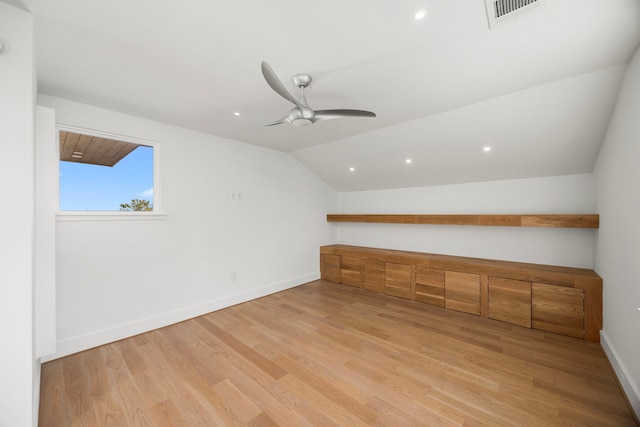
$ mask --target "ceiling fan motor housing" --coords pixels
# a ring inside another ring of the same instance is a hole
[[[291,124],[297,127],[301,127],[308,126],[312,124],[314,120],[314,111],[307,107],[301,107],[303,108],[294,107],[289,113],[288,118]]]

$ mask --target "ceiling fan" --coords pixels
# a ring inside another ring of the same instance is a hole
[[[376,117],[375,113],[361,110],[343,109],[321,110],[314,110],[309,107],[303,92],[310,84],[312,79],[309,75],[303,74],[297,74],[292,78],[295,85],[300,88],[301,93],[297,101],[294,96],[290,94],[278,78],[267,62],[262,61],[261,67],[264,78],[272,89],[281,96],[295,105],[285,117],[265,126],[272,126],[284,123],[289,123],[298,127],[307,126],[319,121],[324,120],[355,117]]]

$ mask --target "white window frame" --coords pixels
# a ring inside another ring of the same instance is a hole
[[[85,128],[57,123],[56,128],[57,177],[58,177],[56,186],[57,192],[57,202],[56,221],[110,221],[133,220],[163,220],[167,216],[163,213],[162,206],[162,193],[160,185],[160,142],[148,139]],[[152,147],[153,151],[153,212],[109,211],[64,211],[60,210],[60,166],[59,139],[60,131],[64,131],[76,133],[103,138],[114,139],[119,141]]]

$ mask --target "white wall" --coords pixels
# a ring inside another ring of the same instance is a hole
[[[39,366],[35,360],[33,346],[34,333],[33,318],[34,198],[34,138],[33,133],[34,111],[33,24],[30,14],[0,1],[0,38],[6,47],[0,54],[0,158],[0,293],[0,416],[0,427],[20,427],[32,425],[38,403]]]
[[[346,244],[515,261],[588,268],[592,267],[595,231],[590,229],[578,229],[428,225],[339,223],[337,227],[339,243]],[[593,213],[592,174],[556,177],[512,180],[402,189],[353,192],[342,192],[338,194],[338,213],[469,214],[520,214]]]
[[[257,147],[40,94],[38,103],[55,109],[57,123],[159,141],[162,202],[166,219],[137,221],[61,221],[57,221],[57,316],[58,356],[127,336],[310,281],[319,277],[319,246],[335,242],[335,230],[326,221],[326,213],[336,209],[336,192],[287,154]],[[242,202],[231,200],[231,192],[242,192]],[[231,272],[237,272],[237,281],[231,281]]]
[[[640,60],[640,49],[628,67],[614,114],[594,171],[594,186],[596,210],[600,215],[600,228],[597,233],[597,247],[595,259],[595,270],[604,278],[603,309],[604,315],[603,322],[602,343],[635,410],[636,414],[640,416],[640,318],[640,281],[638,273],[638,262],[640,258]]]

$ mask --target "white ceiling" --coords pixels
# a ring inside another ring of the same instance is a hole
[[[319,2],[283,0],[214,1],[210,0],[22,0],[34,15],[38,85],[40,92],[156,120],[247,143],[287,151],[339,191],[420,186],[591,172],[607,128],[626,64],[640,43],[640,0],[548,0],[547,6],[489,30],[484,0],[416,0],[404,1],[326,0]],[[306,96],[313,109],[353,108],[374,111],[378,117],[322,121],[304,129],[283,125],[266,128],[262,126],[285,116],[292,106],[268,87],[261,74],[260,61],[266,60],[294,94],[290,76],[306,71],[315,79]],[[412,17],[419,8],[427,11],[427,18],[418,22]],[[481,149],[491,145],[489,154]]]

